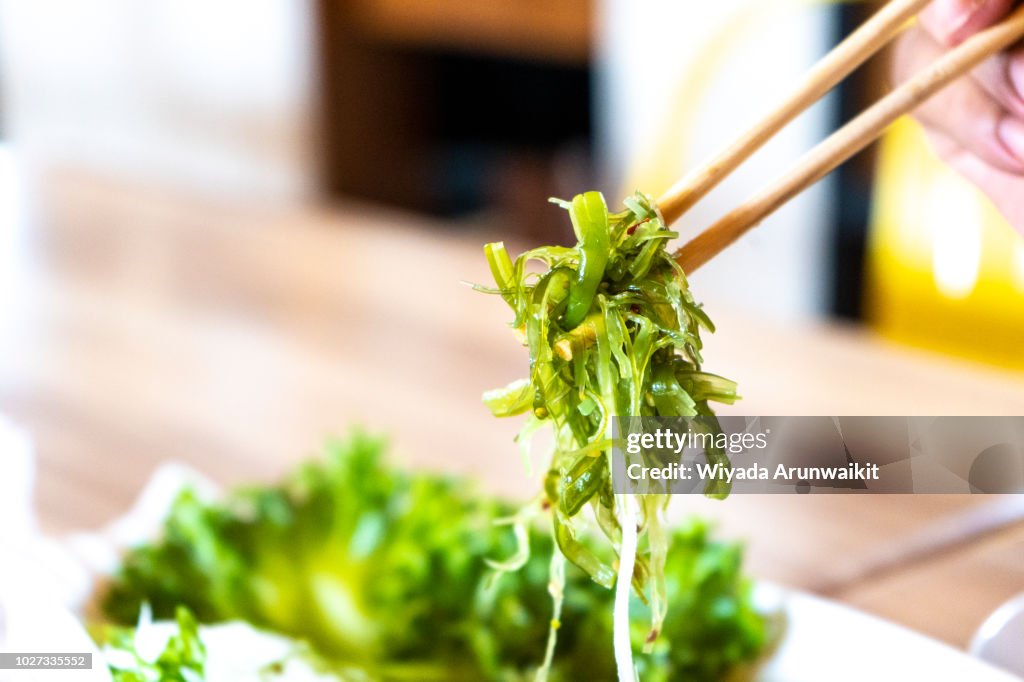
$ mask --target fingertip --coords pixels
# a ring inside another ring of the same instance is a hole
[[[978,0],[935,0],[920,15],[921,21],[932,35],[943,44],[951,45],[956,43],[966,27],[972,20],[983,3]]]
[[[1008,72],[1008,78],[1018,100],[1024,108],[1024,49],[1017,49],[1010,57],[1007,68]]]
[[[1024,121],[1013,116],[1006,116],[999,123],[996,130],[996,134],[1000,142],[1013,161],[1007,170],[1019,174],[1024,173]]]
[[[921,15],[921,20],[932,35],[945,44],[952,47],[1003,18],[1013,8],[1014,0],[935,0]]]

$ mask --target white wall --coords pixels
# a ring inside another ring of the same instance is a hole
[[[311,135],[314,48],[312,7],[301,0],[0,0],[0,82],[6,133],[20,158],[36,170],[60,164],[75,164],[227,193],[295,199],[310,193],[315,179]]]
[[[672,162],[668,178],[658,177],[655,187],[638,188],[656,194],[666,190],[670,182],[729,142],[786,93],[827,48],[829,29],[827,10],[796,0],[717,0],[711,2],[660,0],[604,0],[601,6],[599,47],[602,70],[598,102],[606,163],[618,180],[651,177],[650,173],[631,174],[625,171],[666,143],[666,131],[688,130],[661,150]],[[757,314],[791,320],[813,317],[823,310],[828,284],[823,278],[824,237],[828,211],[822,185],[798,198],[692,277],[697,296],[715,306],[723,302]],[[827,132],[827,104],[802,117],[685,217],[679,224],[684,236],[694,234],[776,177]],[[672,121],[671,102],[681,86],[700,95],[686,104],[682,121]],[[754,9],[761,12],[744,22]]]

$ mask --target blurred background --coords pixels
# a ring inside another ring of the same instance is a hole
[[[0,174],[6,310],[44,316],[47,274],[57,290],[95,291],[100,302],[130,301],[155,314],[183,303],[210,314],[191,325],[197,332],[230,323],[238,353],[255,344],[253,329],[289,334],[297,320],[318,344],[363,343],[376,351],[384,317],[368,307],[366,324],[332,327],[328,291],[372,291],[399,306],[414,276],[397,253],[418,261],[420,299],[430,290],[466,320],[482,319],[458,280],[488,280],[475,251],[484,240],[506,238],[513,248],[572,240],[565,213],[545,200],[598,186],[613,202],[637,188],[656,196],[764,113],[822,54],[871,14],[876,3],[732,0],[679,4],[660,0],[316,0],[213,0],[35,0],[0,0]],[[787,403],[764,364],[766,345],[732,347],[729,340],[781,332],[779,345],[796,346],[839,330],[920,357],[1013,379],[1024,363],[1024,244],[971,186],[933,159],[914,123],[906,119],[882,141],[794,200],[692,278],[698,298],[729,323],[711,358],[737,370],[751,410],[823,409],[831,372],[798,371],[814,399]],[[879,57],[798,119],[681,221],[679,230],[692,235],[772,179],[812,145],[879,96],[887,87],[885,59]],[[323,253],[325,272],[317,278],[306,228],[341,251]],[[914,401],[854,402],[849,412],[908,411]],[[953,390],[938,407],[952,414],[978,406]],[[39,341],[8,315],[11,338],[38,352]],[[370,233],[379,250],[360,256],[354,244]],[[55,343],[78,345],[79,336],[54,329]],[[247,287],[274,287],[268,303]],[[460,372],[458,356],[434,366]],[[500,306],[488,305],[489,319],[502,320]],[[451,259],[444,268],[425,249]],[[342,273],[347,258],[362,267]],[[483,381],[466,389],[475,400]]]
[[[502,303],[459,284],[489,281],[480,246],[503,237],[513,250],[572,238],[564,212],[545,200],[597,187],[614,203],[636,188],[655,195],[762,115],[818,58],[873,10],[875,4],[769,0],[308,0],[0,0],[0,409],[30,431],[39,455],[38,501],[45,529],[63,531],[107,522],[125,509],[160,461],[185,461],[223,484],[276,476],[353,422],[390,434],[403,458],[478,475],[489,489],[522,496],[534,489],[511,442],[519,424],[493,420],[479,402],[480,392],[526,374],[526,356],[505,328],[510,316]],[[738,380],[745,399],[733,414],[1024,414],[1024,245],[974,190],[932,158],[914,124],[905,120],[882,142],[791,203],[691,279],[719,328],[706,353],[709,369]],[[970,498],[791,499],[747,499],[700,507],[738,537],[751,537],[751,566],[759,575],[834,596],[962,646],[984,615],[1023,586],[1024,511]],[[690,235],[750,195],[887,87],[884,60],[875,60],[788,128],[681,222]]]
[[[713,3],[513,0],[479,3],[466,0],[386,0],[218,2],[4,0],[2,10],[2,142],[31,177],[67,167],[225,198],[300,203],[354,198],[442,218],[446,229],[465,230],[485,223],[531,243],[569,238],[564,219],[544,201],[597,185],[616,198],[636,188],[656,195],[758,117],[815,59],[872,11],[874,3],[725,0]],[[898,341],[1005,366],[1023,367],[1024,247],[971,188],[934,162],[911,123],[892,133],[879,164],[872,149],[795,202],[698,277],[700,282],[743,309],[781,320],[836,317],[863,323]],[[761,185],[827,132],[885,91],[885,64],[874,62],[790,128],[683,222],[684,231],[697,230]],[[737,270],[759,274],[758,288],[736,280]]]

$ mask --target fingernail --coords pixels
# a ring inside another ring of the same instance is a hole
[[[998,126],[998,135],[1001,141],[1008,150],[1024,165],[1024,122],[1019,119],[1010,117],[1005,117]]]

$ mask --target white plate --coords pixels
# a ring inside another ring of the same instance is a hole
[[[871,681],[914,682],[926,680],[930,682],[1021,682],[1021,678],[994,668],[963,652],[905,628],[831,601],[798,592],[787,592],[784,601],[788,622],[786,633],[778,649],[757,678],[758,682],[860,682]]]
[[[960,651],[902,627],[833,602],[795,591],[786,591],[782,599],[788,622],[784,638],[778,649],[756,677],[757,682],[915,682],[921,680],[933,682],[1020,682],[1021,678],[996,669]],[[52,603],[14,599],[7,593],[8,625],[18,625],[17,650],[50,651],[92,651],[97,665],[102,659],[70,612]],[[109,678],[98,664],[95,671],[38,673],[7,677],[0,671],[0,679],[22,681],[74,680],[97,682]]]

